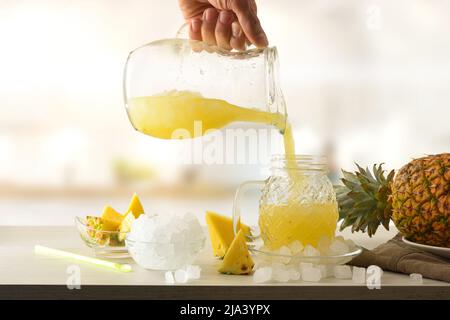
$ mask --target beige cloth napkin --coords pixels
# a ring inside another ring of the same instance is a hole
[[[363,252],[357,257],[352,260],[349,264],[360,267],[367,267],[371,265],[377,265],[385,270],[407,274],[416,273],[421,274],[425,278],[450,282],[450,260],[409,246],[403,242],[399,234],[385,243],[372,250],[363,249]]]

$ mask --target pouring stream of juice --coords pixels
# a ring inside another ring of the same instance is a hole
[[[285,152],[286,155],[295,155],[295,145],[291,128],[284,114],[266,112],[255,109],[236,106],[223,100],[206,98],[197,93],[186,91],[172,91],[159,95],[133,98],[127,101],[127,108],[130,119],[136,129],[141,132],[158,138],[167,139],[179,138],[181,133],[187,134],[189,138],[197,136],[193,125],[195,121],[201,121],[202,127],[201,136],[211,129],[220,129],[233,122],[242,121],[267,124],[277,127],[283,135]],[[325,235],[331,238],[334,234],[338,215],[335,209],[322,204],[302,205],[293,198],[289,198],[286,204],[282,205],[261,207],[259,222],[262,236],[266,246],[272,249],[276,249],[297,239],[304,244],[316,245],[320,237]],[[303,177],[299,170],[294,170],[298,167],[295,158],[287,158],[288,173],[291,179],[297,184]]]

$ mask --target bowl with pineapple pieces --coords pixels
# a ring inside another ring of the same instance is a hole
[[[134,194],[127,210],[122,214],[117,211],[110,206],[105,206],[101,216],[88,215],[84,217],[76,217],[75,221],[77,229],[82,240],[87,246],[94,249],[96,256],[115,258],[122,258],[129,257],[128,251],[125,245],[125,240],[132,227],[133,222],[144,212],[142,205],[137,195]]]

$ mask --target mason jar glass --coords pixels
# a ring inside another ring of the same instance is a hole
[[[262,191],[259,200],[259,213],[258,222],[260,230],[260,236],[264,242],[264,246],[270,250],[276,250],[283,246],[288,246],[294,241],[299,241],[304,245],[310,244],[315,247],[320,239],[325,236],[330,239],[334,237],[338,218],[338,207],[334,190],[331,182],[327,176],[327,165],[325,157],[315,156],[293,155],[277,155],[272,158],[271,169],[271,175],[264,181],[249,181],[242,184],[237,191],[234,204],[233,220],[236,225],[240,218],[240,204],[247,190],[257,187]]]

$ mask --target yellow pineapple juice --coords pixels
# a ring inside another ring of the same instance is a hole
[[[297,240],[304,244],[309,244],[315,246],[322,236],[326,236],[330,238],[334,237],[338,215],[339,214],[335,203],[303,205],[289,200],[287,204],[274,206],[260,206],[259,225],[261,229],[261,236],[266,247],[273,250],[289,245],[292,241]]]
[[[285,115],[236,106],[223,100],[206,98],[197,93],[186,91],[174,91],[158,95],[133,98],[127,101],[127,108],[130,119],[136,129],[141,132],[152,136],[164,139],[179,138],[174,132],[180,129],[189,131],[190,137],[195,137],[194,121],[202,121],[202,134],[211,129],[220,129],[231,123],[241,121],[260,123],[276,126],[283,133],[285,154],[295,155],[295,145],[290,124],[286,120]],[[262,237],[267,247],[271,249],[276,249],[297,239],[304,244],[316,245],[319,238],[323,235],[333,237],[338,217],[336,204],[322,204],[302,205],[292,199],[287,204],[267,207],[261,206],[259,222]],[[290,178],[299,183],[303,177],[299,170],[295,169],[297,165],[295,160],[287,160],[289,168],[293,168],[289,173]]]
[[[130,99],[127,103],[128,107],[128,114],[132,123],[137,130],[143,133],[156,137],[164,139],[171,139],[179,137],[175,133],[180,129],[188,131],[191,138],[196,136],[194,125],[194,121],[201,121],[203,131],[200,135],[211,129],[220,129],[233,122],[242,121],[261,123],[268,124],[272,124],[280,128],[284,127],[285,119],[283,115],[266,112],[253,109],[238,107],[223,100],[206,98],[197,93],[186,91],[174,91],[164,94]]]

